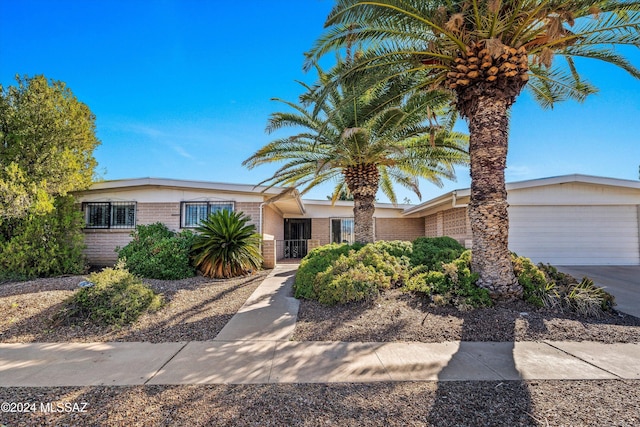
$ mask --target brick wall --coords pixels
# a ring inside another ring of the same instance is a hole
[[[260,219],[260,204],[262,203],[256,202],[235,202],[235,212],[242,212],[246,215],[251,216],[251,221],[248,222],[248,224],[254,224],[257,230],[261,229],[259,223]]]
[[[466,208],[453,208],[430,215],[424,218],[424,236],[431,237],[448,236],[454,238],[464,245],[466,240],[471,239],[471,229]]]
[[[137,225],[146,225],[160,222],[166,225],[170,229],[174,231],[180,231],[180,203],[137,203]]]
[[[325,245],[330,243],[330,220],[327,218],[313,218],[311,228],[311,239],[317,240],[320,246]]]
[[[423,236],[425,232],[423,218],[375,218],[375,232],[376,240],[398,240],[411,241],[418,237]]]
[[[425,223],[424,224],[424,236],[429,237],[438,237],[438,227],[437,214],[432,214],[424,218]]]
[[[271,235],[277,240],[284,240],[284,221],[282,215],[269,206],[267,205],[263,207],[263,224],[264,228],[263,232],[266,234]]]
[[[263,268],[274,268],[276,264],[276,240],[263,240],[262,244],[263,264]]]
[[[130,233],[131,229],[112,230],[92,229],[84,229],[85,239],[85,243],[86,247],[84,253],[89,263],[93,265],[105,266],[114,264],[117,260],[117,254],[114,249],[117,247],[123,247],[131,241]]]

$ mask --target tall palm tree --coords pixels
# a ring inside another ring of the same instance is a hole
[[[320,97],[323,83],[334,77],[319,69],[320,83],[315,87],[302,84],[306,90],[298,103],[276,100],[290,107],[294,112],[278,112],[271,115],[267,128],[268,133],[287,127],[293,127],[302,131],[292,136],[277,139],[264,146],[242,164],[250,168],[272,162],[286,162],[272,176],[261,183],[301,187],[302,194],[319,184],[332,180],[337,182],[333,195],[334,202],[347,188],[354,200],[354,238],[358,243],[374,242],[373,218],[375,197],[379,188],[395,204],[394,182],[412,190],[420,197],[417,177],[422,177],[441,187],[443,178],[455,179],[454,165],[468,164],[467,139],[465,135],[452,131],[454,116],[441,116],[439,123],[434,113],[447,102],[447,96],[437,92],[421,92],[406,96],[407,81],[395,79],[372,85],[364,79],[333,88],[327,96]]]
[[[620,67],[639,78],[640,72],[612,47],[616,45],[640,45],[640,2],[619,0],[383,0],[338,0],[325,25],[329,27],[308,55],[307,66],[328,52],[344,48],[354,37],[365,45],[358,62],[342,72],[334,85],[376,70],[396,77],[398,67],[403,67],[403,74],[420,74],[424,76],[414,89],[445,89],[452,93],[457,111],[468,120],[470,134],[471,192],[469,215],[473,236],[473,270],[480,274],[478,284],[488,289],[495,298],[509,299],[521,295],[522,289],[515,278],[508,249],[508,217],[504,174],[508,141],[509,109],[526,85],[542,106],[547,107],[566,99],[582,100],[597,90],[580,76],[573,58],[580,57],[598,59]]]

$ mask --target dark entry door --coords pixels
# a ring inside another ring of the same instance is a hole
[[[307,255],[307,242],[311,237],[311,219],[284,219],[284,258],[301,258]]]

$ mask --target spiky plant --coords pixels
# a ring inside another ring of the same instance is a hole
[[[257,234],[255,225],[246,223],[251,219],[241,212],[234,212],[222,210],[209,215],[196,229],[198,234],[193,245],[194,259],[196,267],[201,271],[204,276],[219,278],[228,278],[245,275],[260,268],[263,260],[260,250],[261,236]]]
[[[635,77],[640,77],[640,71],[614,49],[616,45],[640,46],[640,2],[635,0],[338,0],[326,23],[328,29],[308,55],[308,65],[312,65],[326,53],[350,46],[355,38],[363,46],[358,62],[342,72],[328,89],[376,71],[386,78],[418,74],[422,76],[414,90],[446,89],[452,93],[458,112],[468,120],[470,133],[471,199],[468,208],[473,237],[473,269],[480,277],[478,284],[488,289],[495,298],[509,299],[523,294],[512,269],[508,247],[508,217],[504,174],[507,153],[509,110],[524,87],[528,87],[542,106],[547,107],[566,99],[582,100],[597,90],[578,73],[574,58],[593,58],[621,67]]]
[[[400,79],[375,84],[369,79],[362,79],[335,88],[325,97],[320,97],[324,82],[331,81],[334,76],[319,69],[320,81],[316,87],[302,84],[306,90],[298,104],[279,100],[295,111],[274,113],[269,120],[267,132],[287,127],[303,128],[300,133],[272,141],[242,163],[250,168],[272,162],[286,162],[271,177],[261,183],[301,187],[302,194],[319,184],[332,180],[337,182],[333,195],[333,202],[347,190],[354,200],[354,236],[357,243],[369,243],[374,241],[373,215],[375,210],[375,198],[379,188],[395,204],[396,197],[393,187],[394,182],[412,190],[420,197],[418,177],[424,178],[441,187],[443,179],[455,179],[454,167],[468,162],[466,135],[453,131],[454,116],[443,114],[437,117],[434,111],[442,111],[448,102],[447,96],[437,92],[406,94],[407,82]]]

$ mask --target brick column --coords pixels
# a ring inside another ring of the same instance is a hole
[[[269,269],[276,267],[276,240],[263,240],[262,245],[263,263],[263,267]]]
[[[310,239],[307,244],[308,246],[308,252],[309,252],[314,249],[321,246],[320,243],[319,239]]]

